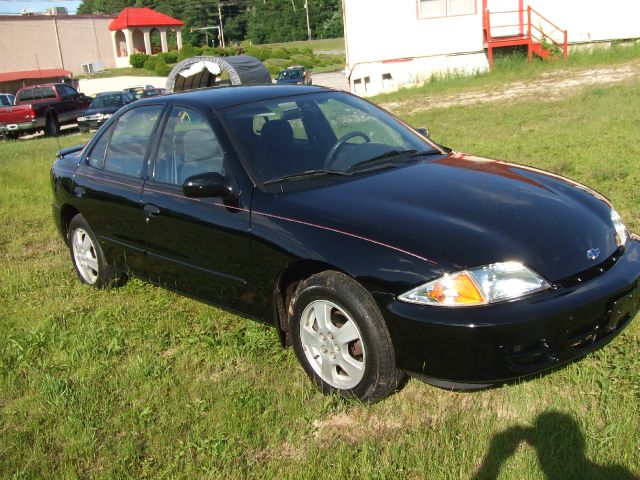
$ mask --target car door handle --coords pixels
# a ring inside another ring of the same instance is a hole
[[[156,206],[152,204],[145,204],[143,208],[146,222],[148,223],[150,218],[154,217],[158,217],[160,214],[160,209]]]

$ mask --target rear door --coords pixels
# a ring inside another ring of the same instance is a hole
[[[216,123],[210,113],[175,104],[168,114],[155,157],[154,167],[143,189],[142,202],[147,231],[148,275],[154,282],[213,303],[252,314],[258,314],[261,310],[255,294],[250,288],[251,263],[249,229],[249,192],[224,200],[220,198],[187,198],[180,187],[189,176],[210,172],[221,173],[237,193],[233,167],[235,158],[227,143],[220,139],[221,130],[212,128],[211,122]]]
[[[97,236],[108,259],[114,262],[118,268],[135,273],[144,267],[145,233],[144,218],[142,210],[141,195],[152,138],[164,108],[164,105],[144,105],[127,111],[107,128],[99,131],[100,136],[94,144],[76,171],[76,187],[73,194],[83,199],[79,204],[82,212]]]

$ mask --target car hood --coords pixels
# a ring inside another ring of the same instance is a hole
[[[337,184],[279,195],[279,207],[294,217],[392,246],[432,260],[446,268],[468,268],[503,261],[520,261],[553,282],[574,275],[602,262],[616,250],[615,233],[610,216],[610,206],[607,200],[596,192],[568,179],[533,168],[456,153],[452,153],[434,160],[426,159],[412,165],[385,170],[348,179]],[[594,260],[587,258],[587,251],[594,248],[600,249],[600,256]]]
[[[104,114],[112,114],[118,111],[123,106],[114,106],[116,107],[111,107],[93,108],[87,109],[82,115],[84,116],[97,114],[101,113]]]

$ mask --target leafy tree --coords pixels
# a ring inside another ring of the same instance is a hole
[[[78,9],[78,13],[94,13],[117,14],[126,6],[148,7],[186,22],[182,32],[184,42],[194,45],[203,45],[207,34],[197,28],[218,25],[218,3],[221,7],[226,41],[238,41],[249,38],[253,43],[272,43],[307,39],[306,16],[304,6],[306,0],[83,0]],[[308,0],[311,27],[313,38],[339,37],[343,35],[341,0]],[[209,30],[210,37],[216,34],[216,30]]]

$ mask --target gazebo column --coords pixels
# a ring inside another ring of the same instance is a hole
[[[119,50],[118,46],[119,48],[117,37],[117,33],[121,30],[111,31],[112,35],[112,43],[114,51],[114,55],[116,59],[117,58],[121,56]]]
[[[123,30],[123,31],[125,35],[126,46],[127,50],[126,56],[129,57],[133,52],[133,44],[132,31],[127,28]]]
[[[176,36],[177,46],[178,50],[181,50],[183,48],[181,32],[181,28],[177,28],[176,31]]]
[[[151,28],[144,28],[140,30],[142,30],[143,34],[145,50],[146,55],[152,55],[152,51],[150,33]]]
[[[165,28],[159,29],[160,33],[161,42],[161,46],[162,52],[168,52],[167,31],[166,27]]]

